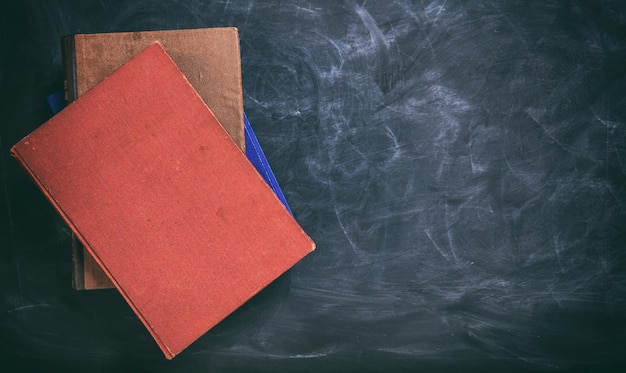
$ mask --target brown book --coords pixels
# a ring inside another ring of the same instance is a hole
[[[154,41],[159,41],[204,101],[210,108],[238,146],[243,150],[245,145],[244,136],[243,100],[238,32],[236,28],[206,28],[196,29],[90,34],[78,34],[63,38],[63,51],[67,89],[67,97],[70,102],[82,95]],[[74,236],[72,240],[73,260],[73,285],[75,289],[90,289],[114,287],[101,269]]]
[[[314,244],[237,146],[160,45],[154,43],[14,146],[12,152],[100,266],[149,331],[167,358],[173,357],[313,250]]]

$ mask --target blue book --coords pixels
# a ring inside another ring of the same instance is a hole
[[[289,212],[293,215],[284,195],[272,170],[253,130],[244,112],[244,127],[246,154],[247,157]],[[48,104],[54,115],[62,110],[66,104],[63,91],[52,93],[47,98]]]
[[[254,166],[274,192],[290,213],[293,214],[279,185],[263,151],[253,130],[244,112],[244,129],[245,139],[246,155],[248,159]]]
[[[53,113],[53,114],[57,114],[60,111],[66,106],[66,102],[65,98],[64,91],[59,91],[49,95],[47,98],[47,102],[49,106]]]

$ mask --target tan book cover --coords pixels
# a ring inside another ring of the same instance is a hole
[[[63,41],[63,51],[67,89],[67,97],[70,102],[85,93],[153,42],[159,41],[240,149],[245,150],[243,102],[239,40],[237,28],[204,28],[194,29],[89,34],[78,34],[65,37]],[[109,288],[113,285],[96,262],[75,237],[73,237],[73,287],[79,290],[90,289]]]

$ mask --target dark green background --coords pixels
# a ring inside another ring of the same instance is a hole
[[[275,371],[619,371],[626,362],[626,176],[626,7],[619,1],[247,1],[4,1],[0,7],[0,294],[0,371],[163,372]],[[317,243],[317,251],[172,361],[166,361],[135,315],[115,291],[76,292],[71,289],[70,231],[8,152],[11,146],[51,116],[44,97],[63,87],[60,38],[66,34],[236,25],[240,31],[245,109],[298,221]]]

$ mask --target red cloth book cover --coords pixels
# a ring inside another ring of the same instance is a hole
[[[315,245],[302,229],[249,162],[160,45],[154,43],[14,146],[11,153],[17,158],[106,273],[154,338],[167,358],[172,358],[313,250]]]
[[[230,27],[210,28],[84,34],[69,35],[63,38],[62,49],[66,79],[66,93],[69,101],[75,100],[140,52],[154,41],[159,41],[176,64],[239,147],[244,150],[244,123],[242,84],[238,29]],[[84,289],[88,290],[113,287],[108,278],[89,254],[73,236],[73,287],[78,290]]]

